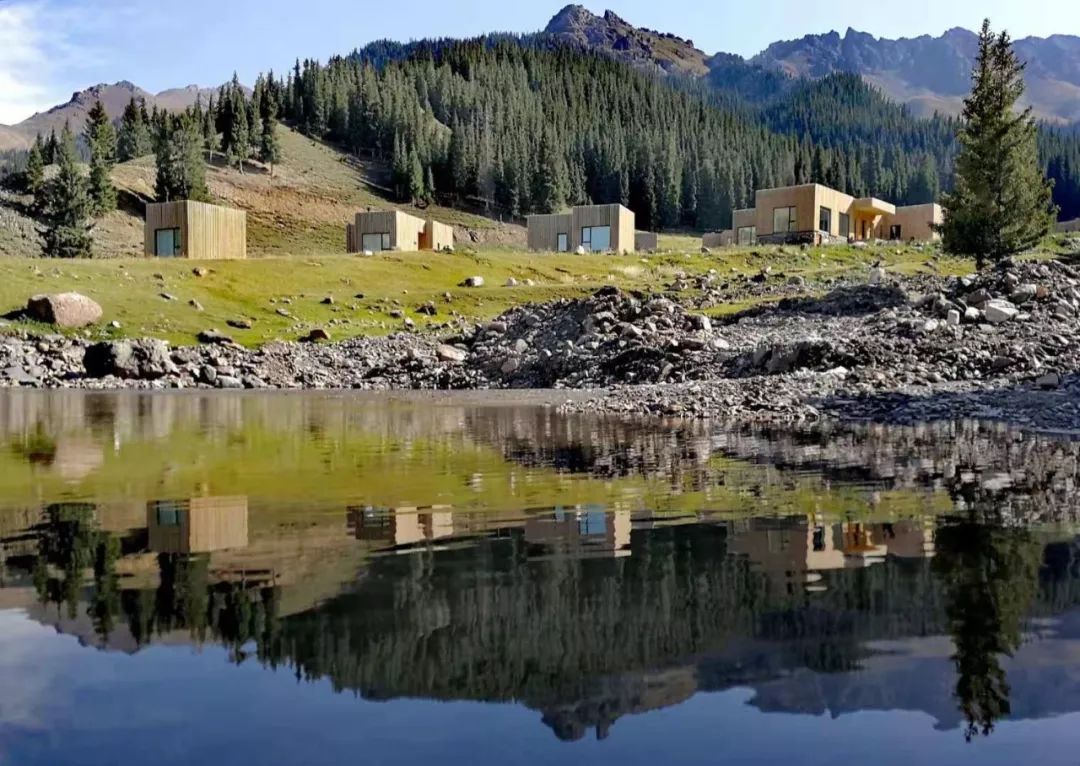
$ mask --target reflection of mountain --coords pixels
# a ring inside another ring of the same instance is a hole
[[[452,527],[418,511],[406,528],[370,526],[360,510],[337,527],[340,541],[362,548],[368,540],[397,554],[372,558],[357,582],[340,594],[303,603],[289,594],[306,583],[223,565],[247,555],[241,550],[189,553],[166,539],[167,552],[139,552],[139,540],[163,540],[154,524],[182,530],[191,503],[151,503],[148,533],[129,533],[118,550],[93,522],[93,506],[53,507],[38,529],[38,556],[23,553],[9,560],[12,585],[32,581],[45,606],[27,605],[34,618],[80,636],[85,644],[132,652],[152,642],[217,642],[229,647],[238,661],[253,654],[268,668],[291,667],[302,679],[322,679],[372,699],[417,698],[519,702],[536,710],[559,737],[576,740],[591,728],[603,737],[621,717],[679,703],[696,693],[750,686],[761,710],[837,715],[857,709],[924,710],[950,729],[963,719],[958,706],[989,726],[1002,715],[1032,718],[1080,708],[1080,687],[1070,682],[1050,695],[1042,687],[1080,673],[1080,560],[1080,548],[1070,543],[1041,544],[1025,531],[974,525],[927,527],[928,522],[818,525],[802,517],[670,526],[639,525],[618,547],[616,516],[603,525],[588,516],[533,515],[474,535],[437,536]],[[1013,660],[1000,661],[1022,619],[1066,614],[1054,637],[1021,646]],[[1000,561],[982,588],[983,562]],[[221,545],[234,544],[236,524],[224,529]],[[232,500],[216,503],[227,515],[243,507]],[[952,634],[963,651],[953,659],[953,642],[934,637]]]

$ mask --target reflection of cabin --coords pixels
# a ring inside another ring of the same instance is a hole
[[[601,509],[591,510],[576,509],[509,518],[483,513],[455,513],[449,507],[389,509],[370,507],[349,507],[347,515],[349,530],[356,539],[378,543],[406,551],[419,545],[455,538],[506,533],[512,530],[523,530],[525,542],[543,549],[540,557],[563,552],[576,556],[629,556],[631,524],[629,511],[610,513]]]
[[[204,203],[185,201],[147,204],[144,234],[146,255],[165,258],[183,258],[203,260],[218,259],[245,259],[247,254],[246,242],[247,236],[246,215],[244,211]]]
[[[215,497],[172,501],[154,501],[147,505],[147,522],[150,550],[156,553],[188,554],[193,553],[204,553],[244,547],[248,546],[248,506],[246,497]]]
[[[890,556],[901,558],[925,558],[934,556],[933,527],[920,521],[864,524],[860,523],[822,524],[802,516],[790,518],[749,520],[739,527],[734,536],[733,551],[748,558],[758,570],[789,582],[816,583],[821,579],[818,573],[837,570],[867,568],[883,562]]]

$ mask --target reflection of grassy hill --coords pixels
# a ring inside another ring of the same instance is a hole
[[[249,396],[217,397],[154,397],[113,399],[87,398],[87,415],[98,423],[50,421],[48,407],[33,417],[47,426],[61,455],[67,442],[98,446],[93,460],[79,460],[91,469],[75,473],[65,463],[28,462],[23,449],[29,421],[11,424],[0,448],[0,492],[5,508],[28,507],[45,503],[81,500],[104,503],[203,496],[249,496],[251,509],[274,508],[263,523],[312,522],[320,518],[339,519],[347,506],[417,507],[447,505],[458,511],[520,512],[524,509],[595,504],[611,509],[752,514],[930,514],[951,508],[948,496],[913,492],[886,492],[875,507],[865,490],[855,487],[828,488],[820,475],[780,473],[770,467],[714,457],[702,464],[693,456],[683,471],[633,474],[602,478],[556,471],[547,465],[527,466],[505,459],[497,447],[480,440],[464,425],[467,417],[483,417],[483,410],[464,407],[352,402],[347,398]],[[150,431],[129,431],[121,413],[109,410],[109,402],[126,401],[137,408]],[[70,395],[55,399],[57,408],[71,403]],[[583,420],[581,427],[599,427],[599,421]],[[252,530],[260,526],[259,514],[252,513]]]

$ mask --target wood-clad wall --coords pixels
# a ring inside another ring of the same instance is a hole
[[[573,225],[572,214],[531,215],[527,219],[527,228],[528,250],[540,252],[556,252],[558,248],[558,234],[566,234],[568,238],[568,251],[573,252],[577,245],[573,245],[574,237],[571,231]]]
[[[165,228],[179,228],[181,233],[181,257],[200,260],[233,259],[244,259],[247,255],[247,238],[246,215],[244,211],[193,201],[147,204],[144,232],[145,254],[155,256],[156,231]]]
[[[442,251],[448,248],[452,248],[454,244],[454,230],[452,226],[436,222],[431,219],[427,219],[420,243],[420,249],[425,250]]]

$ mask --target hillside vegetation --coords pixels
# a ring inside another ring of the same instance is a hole
[[[266,168],[250,162],[243,173],[226,166],[220,154],[208,165],[207,180],[214,201],[248,211],[249,257],[329,255],[344,253],[344,226],[358,212],[370,207],[381,209],[396,207],[455,226],[457,241],[463,246],[524,246],[525,237],[523,228],[449,208],[430,206],[424,209],[390,203],[375,186],[385,169],[377,162],[359,160],[279,124],[278,129],[283,157],[271,176]],[[96,221],[94,257],[140,257],[143,253],[143,217],[146,202],[154,199],[155,159],[149,156],[117,165],[111,177],[119,192],[120,208]],[[0,190],[0,255],[31,257],[40,255],[41,247],[34,221],[28,213],[30,197]]]

